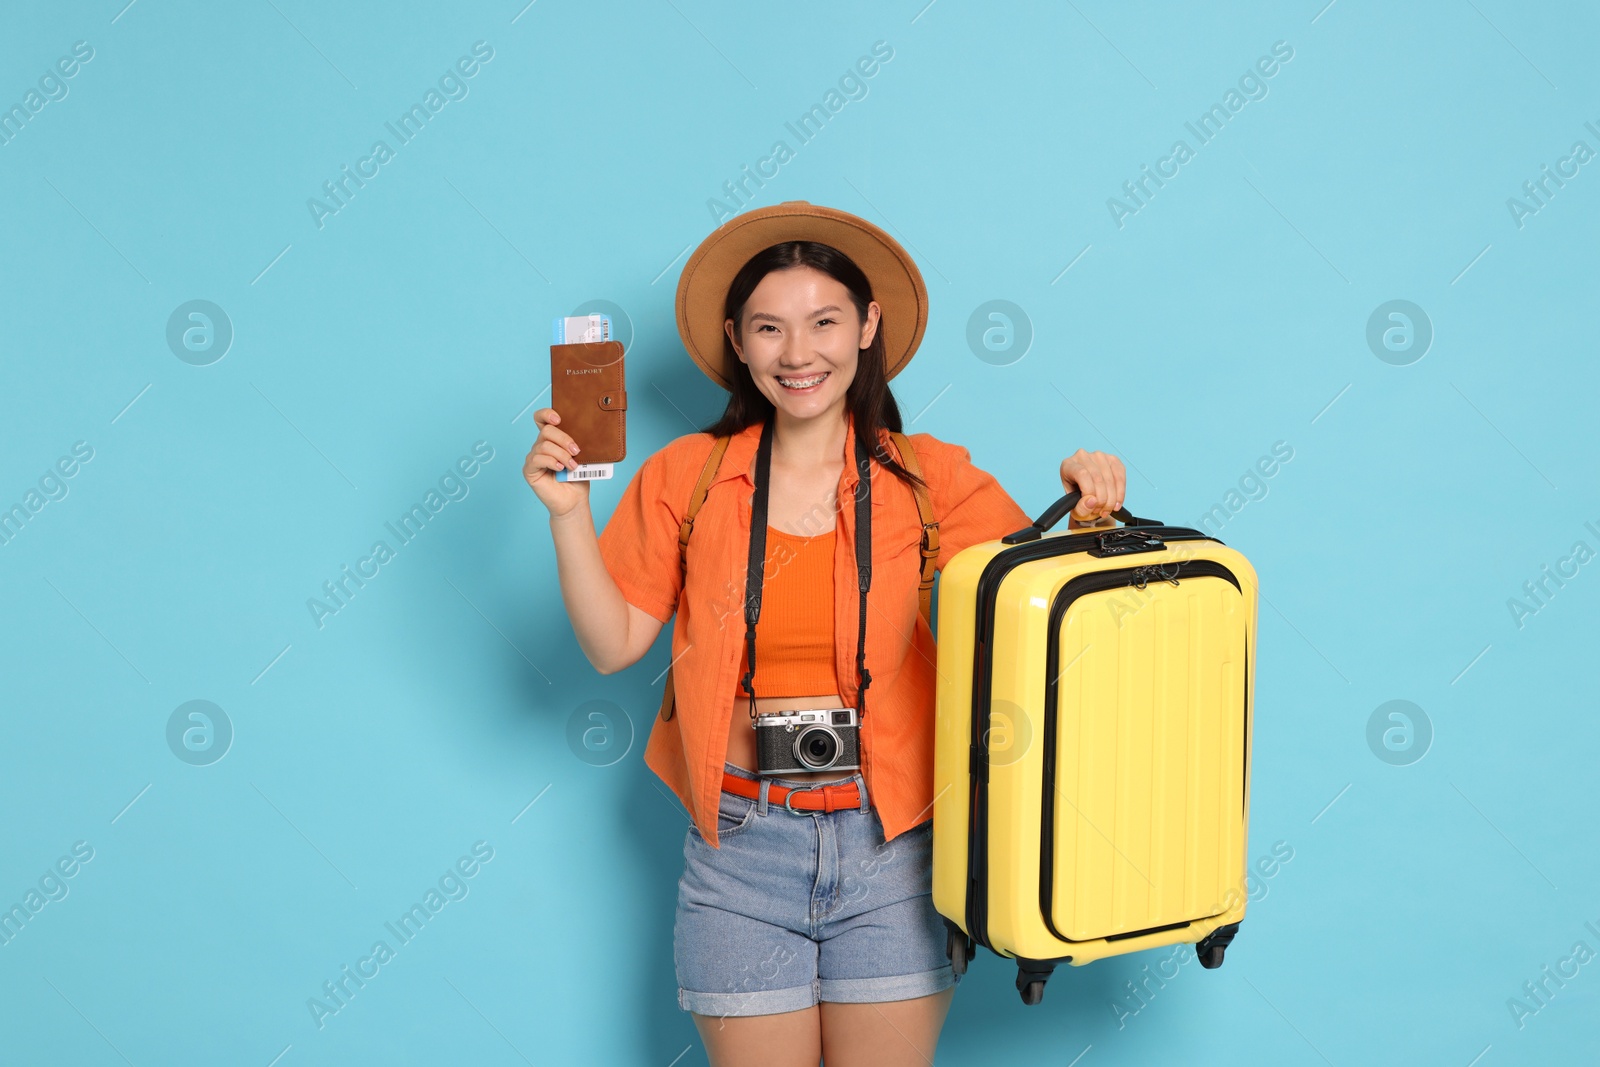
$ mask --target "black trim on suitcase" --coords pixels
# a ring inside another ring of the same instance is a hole
[[[1109,934],[1097,940],[1112,941],[1121,940],[1188,926],[1192,925],[1192,920],[1181,921],[1139,930],[1115,934]]]
[[[1053,878],[1056,807],[1054,803],[1056,769],[1057,697],[1060,633],[1069,606],[1084,595],[1132,585],[1143,585],[1146,580],[1180,581],[1185,578],[1216,577],[1226,579],[1243,593],[1239,580],[1226,566],[1211,560],[1184,560],[1165,566],[1121,568],[1081,575],[1066,582],[1053,599],[1048,624],[1045,675],[1040,870],[1040,909],[1043,922],[1052,935],[1066,944],[1077,944],[1097,940],[1115,941],[1192,925],[1190,920],[1095,938],[1079,940],[1068,937],[1058,930],[1053,921]]]
[[[1012,569],[1025,563],[1088,550],[1101,544],[1100,539],[1107,531],[1084,531],[1077,533],[1029,539],[996,553],[987,563],[978,581],[975,594],[977,616],[975,627],[971,731],[969,750],[968,869],[965,909],[965,932],[977,943],[998,952],[987,939],[987,789],[989,763],[987,743],[991,708],[989,683],[995,600],[1001,583]],[[1140,532],[1165,541],[1219,540],[1192,528],[1143,525]]]

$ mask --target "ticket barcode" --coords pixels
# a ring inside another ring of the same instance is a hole
[[[572,470],[561,470],[556,472],[556,481],[576,481],[606,479],[614,477],[614,463],[580,465]]]

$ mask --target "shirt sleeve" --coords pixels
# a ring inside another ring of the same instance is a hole
[[[925,432],[910,437],[919,456],[927,455],[922,471],[929,484],[934,516],[939,522],[940,551],[936,566],[940,571],[956,553],[975,544],[996,539],[1029,525],[1032,519],[1005,490],[994,476],[973,464],[970,452],[966,447],[942,441]]]
[[[666,624],[675,613],[683,582],[679,543],[681,517],[672,501],[667,451],[664,447],[646,460],[630,480],[598,539],[602,560],[625,600]]]

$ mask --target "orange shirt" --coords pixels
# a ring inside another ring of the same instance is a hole
[[[755,454],[762,425],[754,424],[732,438],[697,517],[687,551],[687,577],[679,561],[678,535],[690,495],[714,441],[708,433],[679,436],[644,461],[626,487],[598,539],[603,561],[626,600],[665,623],[677,615],[670,647],[677,710],[669,721],[655,715],[644,761],[678,795],[706,840],[716,847],[719,797],[744,645],[744,597]],[[872,579],[868,600],[866,664],[872,676],[861,731],[862,773],[888,840],[932,817],[936,647],[932,632],[919,613],[921,523],[912,489],[874,462],[872,474]],[[969,449],[920,433],[908,435],[930,488],[934,517],[940,522],[938,569],[965,547],[1003,536],[1032,522],[993,476],[972,464]],[[858,706],[856,659],[859,619],[853,493],[859,478],[854,466],[854,420],[847,420],[843,470],[832,507],[837,529],[832,561],[834,638],[833,683],[820,692],[837,692],[849,706]],[[761,695],[762,663],[758,649],[757,693]],[[895,455],[893,441],[884,433],[884,444]]]
[[[768,525],[761,610],[755,639],[757,671],[752,683],[759,697],[806,696],[834,693],[834,635],[833,572],[836,529],[809,537],[791,534]],[[748,646],[742,643],[738,675],[741,679],[748,668]]]

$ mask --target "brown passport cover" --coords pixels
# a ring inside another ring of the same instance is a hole
[[[626,400],[623,347],[619,340],[551,345],[551,405],[560,417],[559,427],[572,436],[582,449],[574,458],[579,464],[622,462],[626,452],[625,422]]]

